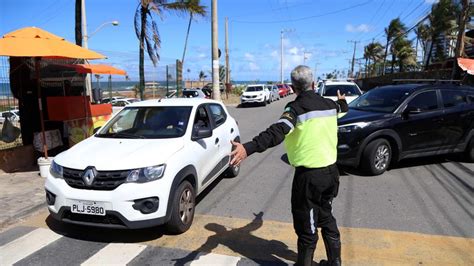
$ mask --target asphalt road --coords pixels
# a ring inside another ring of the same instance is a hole
[[[341,227],[383,229],[439,235],[459,236],[474,238],[474,164],[462,162],[460,156],[440,156],[427,158],[402,161],[397,167],[379,176],[365,176],[353,169],[340,169],[341,174],[339,195],[333,202],[335,216]],[[290,199],[291,186],[294,170],[283,159],[285,155],[284,144],[279,145],[260,154],[254,154],[243,162],[239,176],[233,179],[223,179],[201,200],[197,207],[197,213],[211,215],[252,219],[253,213],[264,212],[264,219],[286,222],[291,222]],[[294,99],[294,94],[264,107],[227,108],[239,123],[242,142],[248,141],[278,119],[282,112],[286,103]]]
[[[198,198],[194,222],[189,231],[180,235],[170,235],[161,227],[136,230],[118,230],[71,225],[58,222],[50,217],[46,209],[18,223],[7,231],[0,233],[0,265],[102,265],[107,264],[134,265],[285,265],[294,263],[296,259],[296,238],[292,225],[290,206],[290,193],[294,170],[285,161],[285,150],[282,144],[263,153],[254,154],[243,162],[239,176],[234,178],[220,178]],[[334,214],[339,223],[343,248],[342,255],[345,265],[404,265],[427,264],[435,265],[452,264],[473,265],[474,225],[473,209],[474,165],[465,163],[457,156],[442,156],[401,162],[396,168],[376,177],[360,175],[355,169],[341,169],[339,196],[333,202]],[[290,96],[265,107],[227,108],[238,121],[243,142],[247,141],[278,119],[286,103],[296,97]],[[320,241],[315,256],[316,261],[325,258],[324,246]]]

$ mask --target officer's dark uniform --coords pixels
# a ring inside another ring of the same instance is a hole
[[[285,145],[290,164],[295,167],[295,174],[293,182],[291,203],[294,226],[298,239],[298,258],[297,265],[311,265],[318,237],[316,228],[321,227],[329,263],[333,265],[339,265],[341,248],[340,237],[335,218],[332,214],[332,199],[337,195],[339,183],[339,174],[336,166],[337,152],[337,117],[349,109],[345,100],[334,101],[321,97],[311,90],[307,90],[300,93],[295,100],[287,104],[284,112],[278,121],[262,132],[251,141],[243,145],[248,155],[257,152],[262,152],[285,141]]]

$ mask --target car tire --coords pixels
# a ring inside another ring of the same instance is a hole
[[[263,106],[266,106],[267,104],[267,102],[265,98],[264,101],[262,103]]]
[[[390,144],[386,139],[376,139],[368,144],[365,148],[362,155],[362,162],[361,166],[366,173],[370,175],[379,175],[386,171],[390,164],[392,157],[392,153],[391,149]]]
[[[187,181],[183,181],[179,186],[174,196],[171,208],[171,216],[169,221],[166,225],[166,228],[169,233],[176,234],[180,234],[186,232],[190,227],[193,221],[195,208],[195,191],[193,186]]]
[[[235,165],[237,166],[229,166],[225,171],[225,173],[224,171],[226,177],[232,178],[237,177],[240,171],[240,165]]]
[[[468,162],[474,162],[474,138],[471,138],[470,142],[469,143],[466,148],[465,153],[466,157]]]
[[[271,98],[268,98],[267,102],[269,105],[272,101]]]

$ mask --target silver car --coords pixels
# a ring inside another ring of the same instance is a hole
[[[269,85],[267,86],[269,91],[270,91],[270,100],[273,101],[280,100],[279,90],[277,86],[275,85]]]

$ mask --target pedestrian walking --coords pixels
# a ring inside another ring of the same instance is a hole
[[[317,228],[320,226],[328,260],[321,263],[327,265],[341,265],[341,246],[340,235],[336,221],[332,214],[332,199],[337,196],[339,183],[339,173],[336,165],[337,153],[337,115],[347,112],[348,108],[345,96],[338,91],[338,100],[334,101],[321,97],[312,90],[313,82],[312,70],[308,67],[299,65],[291,73],[291,79],[294,90],[297,96],[295,100],[287,104],[279,120],[257,136],[251,141],[244,144],[233,142],[234,147],[231,164],[238,165],[248,156],[256,152],[262,152],[269,148],[284,142],[290,164],[296,169],[292,185],[291,204],[294,228],[298,237],[297,246],[298,255],[296,265],[312,265],[314,253],[318,239]]]

